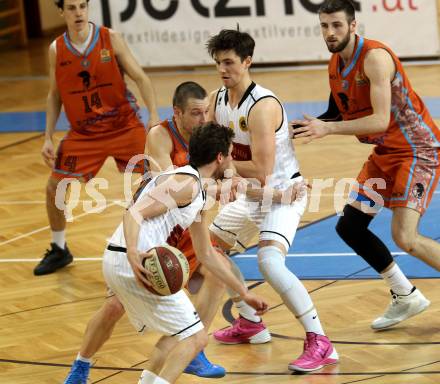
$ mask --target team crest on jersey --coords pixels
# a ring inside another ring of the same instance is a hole
[[[233,121],[229,121],[229,128],[234,129],[234,125]]]
[[[109,50],[107,49],[101,49],[100,54],[100,58],[101,62],[105,63],[106,62],[110,62],[111,60],[111,55]]]
[[[248,131],[248,127],[246,122],[246,118],[243,116],[242,115],[239,119],[239,126],[240,130],[242,130],[244,132]]]
[[[342,80],[342,84],[341,84],[343,89],[346,90],[348,90],[349,86],[349,82],[346,80]]]
[[[363,73],[357,72],[355,76],[355,81],[357,86],[362,86],[367,84],[368,82],[366,78]]]

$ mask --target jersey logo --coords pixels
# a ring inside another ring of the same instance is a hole
[[[418,199],[422,199],[422,198],[424,194],[424,185],[420,183],[416,183],[413,188],[413,192],[412,190],[414,197],[416,197]]]
[[[357,86],[362,86],[367,84],[368,82],[364,75],[361,73],[356,71],[355,80]]]
[[[111,60],[111,55],[109,50],[107,49],[101,49],[100,54],[100,59],[102,63],[110,62]]]
[[[87,71],[80,71],[82,72],[78,73],[78,76],[81,77],[84,86],[86,90],[89,89],[90,85],[90,81],[91,77],[90,73]]]
[[[240,130],[244,132],[248,131],[248,127],[246,122],[246,118],[243,116],[242,115],[239,119],[239,126]]]
[[[346,80],[342,80],[342,87],[344,90],[348,90],[349,86],[349,82]]]

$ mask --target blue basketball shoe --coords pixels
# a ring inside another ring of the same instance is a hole
[[[81,361],[79,360],[75,360],[67,377],[64,382],[64,384],[87,384],[87,380],[89,375],[90,365],[90,363]]]
[[[220,378],[225,376],[226,371],[223,367],[213,364],[209,361],[205,355],[203,349],[190,363],[184,371],[184,373],[195,375],[200,377],[209,378]]]

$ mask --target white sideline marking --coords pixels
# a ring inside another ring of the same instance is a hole
[[[28,237],[32,235],[43,231],[49,229],[49,225],[48,225],[29,232],[15,237],[5,241],[1,242],[0,241],[0,246],[2,246],[10,243],[20,239]],[[91,211],[92,212],[85,212],[72,218],[74,220],[95,212]],[[106,208],[117,204],[117,201],[111,202],[113,203],[108,204]]]
[[[357,256],[357,254],[355,253],[348,252],[344,253],[290,253],[285,256],[289,258],[300,257],[312,257],[333,256]],[[237,255],[232,257],[236,259],[239,258],[255,258],[258,256],[255,254],[245,254],[243,255]],[[399,255],[407,255],[407,253],[403,252],[391,252],[391,254],[396,256]]]
[[[358,255],[355,253],[293,253],[286,256],[290,258],[297,257],[310,257],[331,256],[338,256],[342,257],[347,256],[353,256]],[[30,259],[23,258],[21,259],[0,259],[0,263],[26,262],[37,262],[41,260],[41,258],[35,259],[34,258]],[[102,257],[88,257],[80,258],[74,257],[74,261],[99,261],[103,259]],[[234,256],[232,257],[236,259],[238,258],[243,259],[250,259],[257,258],[256,254],[248,254],[244,255],[240,255]],[[408,253],[402,252],[390,252],[394,255],[405,255]]]

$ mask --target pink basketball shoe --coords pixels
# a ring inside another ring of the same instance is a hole
[[[336,351],[333,347],[328,337],[316,334],[312,332],[307,332],[302,355],[295,360],[289,363],[288,367],[290,371],[308,372],[317,370],[327,365],[338,363],[339,357]]]
[[[248,320],[241,316],[238,317],[231,326],[223,330],[218,330],[213,333],[214,338],[218,341],[225,344],[237,344],[246,343],[257,344],[269,342],[271,339],[270,333],[263,322],[256,323]]]

